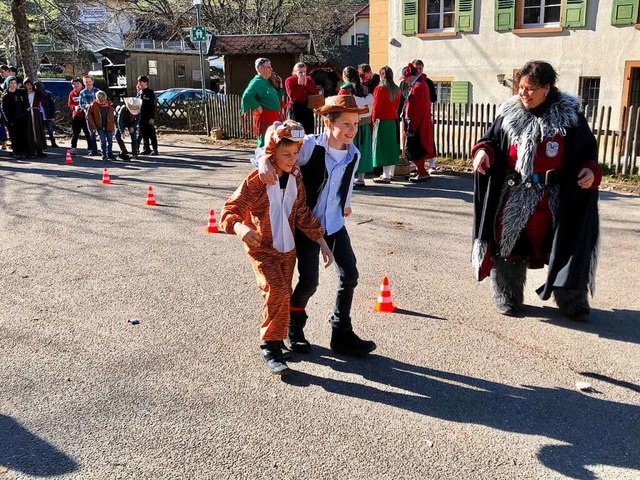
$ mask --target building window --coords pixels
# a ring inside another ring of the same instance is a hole
[[[148,75],[157,75],[157,61],[155,60],[148,60]]]
[[[451,81],[434,81],[434,85],[436,89],[437,95],[437,103],[451,103]]]
[[[555,26],[559,26],[561,9],[561,0],[522,0],[523,10],[522,23],[524,27],[534,27]]]
[[[455,23],[455,0],[426,0],[426,31],[442,31],[453,30]]]
[[[186,65],[183,63],[176,63],[176,75],[178,79],[181,79],[186,78]]]
[[[583,101],[583,105],[587,111],[587,119],[591,120],[596,113],[598,106],[600,86],[600,77],[580,77],[579,82],[579,94]]]

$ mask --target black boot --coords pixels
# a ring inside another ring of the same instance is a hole
[[[290,316],[288,333],[289,347],[291,350],[297,353],[311,353],[311,343],[305,338],[304,329],[308,316],[304,310],[300,311],[291,311]]]
[[[362,340],[354,333],[352,327],[342,328],[333,327],[330,345],[330,349],[337,353],[355,356],[362,356],[368,354],[376,349],[376,344],[372,341]]]
[[[573,290],[560,288],[553,291],[554,299],[560,310],[565,316],[573,320],[580,321],[585,321],[589,319],[590,313],[590,309],[588,301],[588,294],[587,290]]]
[[[526,262],[523,261],[515,262],[508,261],[501,258],[495,258],[494,267],[490,275],[492,296],[495,302],[497,311],[504,315],[511,316],[515,316],[523,304],[523,292],[526,281]]]
[[[279,341],[266,341],[260,347],[263,360],[272,374],[279,375],[284,375],[290,373],[290,371],[283,357],[283,353],[281,347],[283,342]]]

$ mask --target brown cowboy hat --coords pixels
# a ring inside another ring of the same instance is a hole
[[[357,105],[355,97],[351,95],[338,95],[327,97],[324,105],[314,110],[315,113],[319,115],[325,115],[331,113],[337,112],[341,113],[344,112],[357,113],[361,115],[366,113],[370,110],[365,106],[361,107]]]

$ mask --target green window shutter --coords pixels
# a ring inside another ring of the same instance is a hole
[[[470,85],[470,81],[453,81],[451,87],[451,103],[458,104],[462,103],[464,104],[469,103]]]
[[[567,28],[574,27],[585,27],[586,23],[587,0],[565,0],[563,27]]]
[[[495,0],[494,9],[494,29],[497,31],[508,31],[513,30],[515,23],[515,0]]]
[[[364,38],[364,47],[369,47],[369,35],[365,35]]]
[[[632,25],[636,23],[638,16],[638,8],[639,0],[613,0],[611,24],[615,26],[621,26]]]
[[[418,30],[418,0],[403,0],[402,25],[402,33],[405,35],[415,35]]]
[[[474,6],[475,0],[458,0],[456,3],[456,32],[474,32]]]

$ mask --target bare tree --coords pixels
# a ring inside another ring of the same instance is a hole
[[[17,47],[18,52],[26,75],[33,78],[37,77],[39,61],[36,54],[31,37],[29,27],[26,11],[26,0],[10,0],[11,13],[15,27],[15,31]]]

